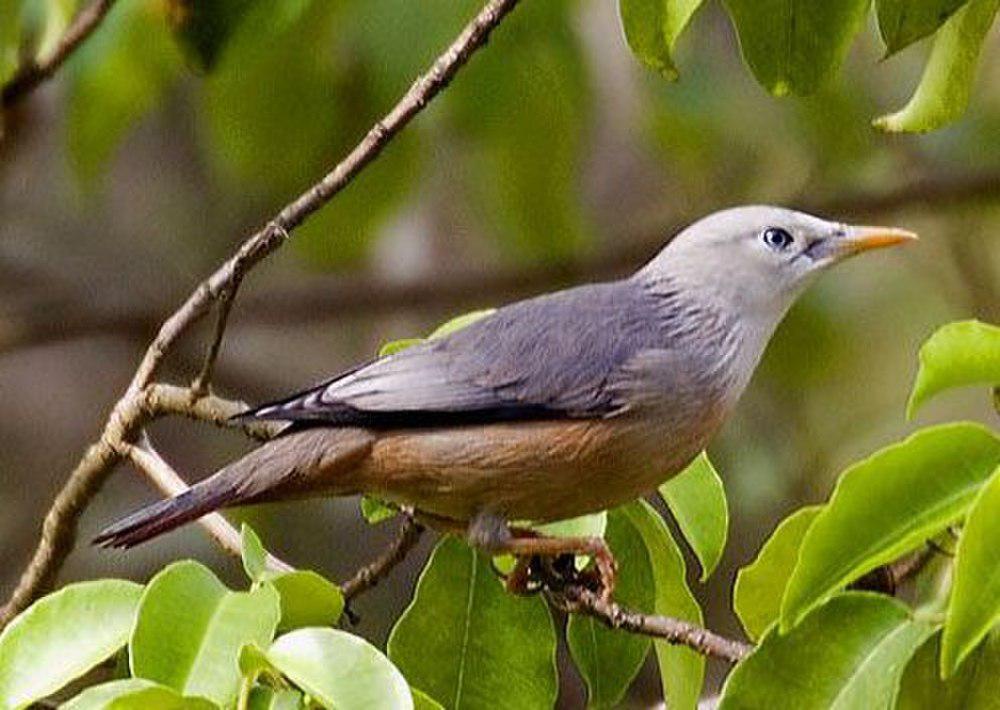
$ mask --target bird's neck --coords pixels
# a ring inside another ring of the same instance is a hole
[[[783,314],[773,317],[769,314],[747,314],[717,294],[680,279],[661,274],[654,278],[640,276],[640,284],[654,301],[662,334],[666,342],[680,344],[699,361],[699,366],[706,375],[705,386],[716,390],[726,408],[733,406],[744,391],[761,357]]]

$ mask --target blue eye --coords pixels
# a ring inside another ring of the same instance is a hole
[[[784,251],[793,243],[794,239],[788,231],[779,227],[768,227],[762,231],[761,238],[765,245],[776,251]]]

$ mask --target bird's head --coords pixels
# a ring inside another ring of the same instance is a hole
[[[834,264],[863,252],[917,239],[914,233],[896,228],[846,225],[788,209],[770,206],[744,206],[716,212],[694,223],[680,233],[639,275],[655,282],[672,283],[701,298],[713,301],[746,319],[761,320],[761,326],[775,325],[815,276]]]

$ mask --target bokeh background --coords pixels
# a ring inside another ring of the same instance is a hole
[[[290,245],[252,274],[234,309],[217,376],[217,392],[253,402],[285,394],[371,356],[385,340],[424,334],[449,316],[563,286],[627,273],[649,258],[685,221],[725,206],[756,201],[808,207],[839,219],[900,225],[921,232],[919,246],[859,259],[826,276],[787,317],[736,416],[709,450],[726,483],[733,525],[724,561],[708,584],[692,583],[713,628],[736,635],[739,627],[727,610],[733,577],[785,513],[825,497],[844,466],[912,429],[903,412],[919,344],[936,326],[958,317],[1000,321],[1000,58],[995,36],[987,42],[971,108],[960,124],[927,136],[885,136],[870,129],[870,118],[902,104],[919,78],[926,42],[883,62],[874,27],[863,33],[837,83],[812,98],[777,100],[765,94],[742,64],[734,32],[718,3],[707,3],[680,44],[681,82],[672,84],[640,67],[624,44],[613,0],[528,0],[513,14],[459,78],[357,181],[294,235]],[[444,47],[479,6],[471,0],[299,0],[257,3],[224,43],[197,58],[175,42],[166,21],[183,3],[123,1],[56,79],[6,115],[0,154],[0,591],[7,594],[35,545],[44,511],[123,390],[156,326],[235,245],[339,159]],[[292,562],[342,579],[376,553],[392,533],[392,524],[372,529],[361,520],[355,500],[269,506],[241,512],[274,551]],[[94,550],[82,542],[61,575],[61,581],[102,576],[145,578],[172,559],[194,555],[237,584],[239,563],[220,554],[194,526],[127,553]],[[193,481],[249,446],[239,434],[181,421],[163,421],[150,432],[162,453]],[[380,643],[407,600],[430,539],[389,581],[357,602],[361,633]],[[134,471],[121,467],[84,517],[81,539],[156,495]],[[982,393],[957,393],[929,406],[920,421],[991,417]],[[184,382],[195,372],[207,333],[198,331],[169,363],[169,376]],[[660,696],[651,668],[632,690],[631,703],[648,706]],[[581,686],[567,668],[561,705],[580,705]]]

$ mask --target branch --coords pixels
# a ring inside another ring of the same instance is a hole
[[[323,277],[245,299],[243,322],[261,324],[309,323],[345,314],[364,315],[410,309],[448,309],[472,305],[488,305],[501,298],[535,292],[565,282],[616,277],[639,266],[663,245],[664,239],[697,215],[657,219],[657,226],[634,230],[613,242],[627,245],[574,263],[554,263],[481,272],[470,270],[454,274],[433,276],[433,284],[423,280],[410,283],[395,283],[364,277]],[[142,307],[125,312],[114,308],[82,310],[75,300],[68,299],[63,303],[27,306],[22,312],[8,315],[0,336],[0,351],[114,332],[133,338],[145,338],[155,330],[163,306]],[[946,208],[1000,199],[1000,171],[981,173],[920,180],[883,192],[846,194],[825,201],[806,204],[807,208],[820,213],[863,219],[882,217],[905,208]],[[37,318],[44,311],[45,319]]]
[[[115,0],[96,0],[78,13],[48,56],[39,58],[22,65],[8,81],[0,89],[0,107],[5,109],[12,106],[52,76],[73,52],[94,32],[115,3]]]
[[[371,563],[360,569],[356,574],[341,585],[345,600],[349,602],[360,594],[377,585],[393,568],[399,564],[418,542],[425,528],[417,522],[408,514],[403,512],[403,521],[395,537],[389,547],[377,558]]]
[[[214,302],[232,289],[237,281],[286,242],[290,232],[329,201],[368,165],[402,129],[442,91],[476,51],[485,45],[489,35],[516,6],[519,0],[490,0],[425,74],[419,77],[396,105],[365,136],[352,152],[318,182],[282,210],[269,224],[246,240],[232,257],[201,283],[183,304],[163,323],[140,363],[126,391],[113,408],[98,442],[91,446],[70,476],[47,515],[38,547],[9,600],[0,611],[0,627],[4,626],[49,584],[73,546],[79,517],[115,466],[121,461],[127,444],[134,442],[153,415],[147,405],[147,393],[165,358],[182,335],[209,312]]]
[[[569,613],[578,613],[596,618],[610,628],[662,639],[671,644],[686,646],[705,656],[715,657],[735,665],[753,651],[753,646],[722,636],[702,627],[680,619],[655,615],[646,615],[620,606],[613,602],[603,600],[595,593],[579,585],[565,586],[559,593],[550,592],[550,597],[558,607]]]

